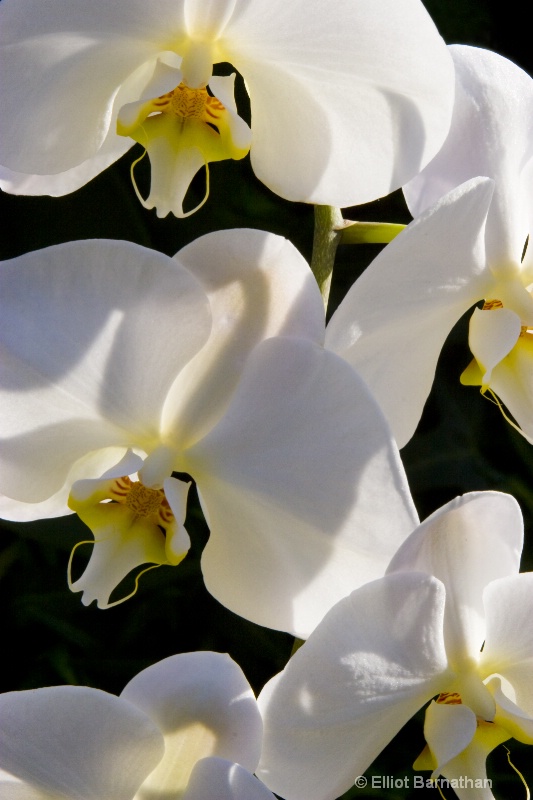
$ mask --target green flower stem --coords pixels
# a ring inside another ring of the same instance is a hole
[[[340,234],[340,243],[345,244],[365,244],[370,243],[387,244],[399,234],[407,225],[382,222],[354,222],[346,220],[338,230]]]
[[[325,308],[327,309],[332,274],[336,251],[342,235],[340,231],[343,227],[344,223],[340,209],[330,206],[317,206],[314,213],[315,221],[311,267],[316,279],[322,295]]]

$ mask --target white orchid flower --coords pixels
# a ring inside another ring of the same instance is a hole
[[[433,779],[441,775],[461,787],[460,775],[473,781],[464,789],[456,789],[459,798],[492,798],[485,770],[485,758],[496,745],[512,737],[533,745],[533,634],[530,620],[533,610],[533,573],[518,574],[523,535],[521,513],[513,497],[489,491],[461,496],[437,511],[412,533],[393,559],[385,577],[360,588],[336,605],[279,675],[272,678],[259,697],[265,729],[263,754],[257,773],[270,789],[288,800],[333,800],[349,788],[414,713],[434,697],[426,712],[425,735],[429,747],[415,767],[432,770]]]
[[[241,669],[228,655],[205,651],[171,656],[143,670],[129,682],[119,697],[93,688],[76,686],[59,686],[0,694],[0,794],[4,800],[93,800],[98,797],[107,800],[226,800],[274,800],[273,794],[252,775],[260,757],[262,724],[255,697]]]
[[[213,160],[244,157],[251,146],[252,165],[257,177],[276,193],[290,200],[341,206],[359,204],[389,193],[411,178],[434,156],[447,134],[453,102],[453,64],[445,46],[420,0],[295,0],[152,0],[148,4],[142,0],[93,0],[88,14],[86,0],[47,0],[45,9],[39,0],[3,0],[0,6],[3,130],[0,146],[0,163],[4,166],[2,188],[13,193],[62,195],[79,188],[125,153],[136,140],[146,148],[152,166],[151,191],[143,206],[156,209],[158,216],[184,216],[183,201],[194,174]],[[233,77],[213,76],[213,65],[228,61],[243,77],[250,96],[252,131],[239,114],[234,101]]]
[[[207,589],[226,606],[250,620],[306,637],[326,611],[354,585],[382,575],[395,550],[418,522],[397,448],[380,410],[361,379],[342,359],[323,349],[324,309],[318,288],[306,261],[288,241],[272,234],[244,229],[210,233],[182,249],[174,259],[127,242],[91,241],[69,243],[30,253],[1,264],[1,342],[3,351],[0,486],[0,515],[9,519],[28,520],[61,515],[74,509],[92,530],[96,541],[86,571],[71,587],[83,593],[83,602],[108,607],[111,592],[131,569],[142,564],[177,564],[188,551],[189,539],[184,524],[189,474],[196,482],[211,535],[201,561]]]
[[[481,391],[501,399],[517,421],[527,439],[533,440],[533,248],[524,249],[533,221],[533,80],[513,63],[490,51],[464,46],[450,47],[457,70],[456,102],[449,136],[439,154],[404,190],[411,211],[417,219],[379,255],[352,288],[329,325],[327,344],[360,370],[384,410],[401,447],[412,437],[430,390],[440,350],[452,326],[475,302],[484,301],[471,317],[469,343],[475,359],[461,377],[462,382],[481,386]],[[490,185],[474,187],[475,176],[486,176],[494,181],[493,198]]]

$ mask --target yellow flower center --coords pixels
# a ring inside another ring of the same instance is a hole
[[[460,695],[456,692],[446,692],[439,694],[435,702],[441,704],[453,705],[457,705],[462,704],[462,700]]]
[[[127,506],[139,517],[146,518],[152,515],[157,515],[159,525],[164,528],[175,519],[162,489],[154,489],[147,487],[140,481],[133,482],[127,475],[115,480],[110,490],[110,499]]]
[[[210,95],[205,88],[193,89],[182,83],[171,91],[155,99],[152,103],[153,111],[157,111],[188,119],[192,119],[216,125],[221,116],[225,111],[224,105],[216,98]]]
[[[503,303],[498,299],[485,300],[482,310],[492,310],[496,308],[503,308]]]
[[[146,199],[139,193],[132,170],[144,154],[132,164],[131,174],[136,194],[145,208],[156,208],[158,217],[164,217],[171,212],[180,218],[191,215],[205,203],[209,193],[209,163],[229,159],[238,160],[244,158],[250,149],[251,133],[249,126],[237,114],[233,99],[235,75],[214,77],[214,91],[221,92],[227,105],[209,93],[204,83],[200,88],[193,88],[184,80],[172,90],[162,95],[126,104],[120,109],[117,120],[117,134],[133,139],[144,147],[151,163],[150,195]],[[205,169],[206,183],[204,198],[194,208],[186,211],[183,206],[186,194],[195,175],[200,169]]]

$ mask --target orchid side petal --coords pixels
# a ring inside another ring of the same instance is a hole
[[[436,576],[446,587],[446,649],[451,662],[472,659],[478,661],[486,633],[485,610],[483,603],[483,592],[487,585],[499,578],[518,574],[523,540],[523,522],[519,506],[511,495],[494,492],[479,492],[466,494],[451,501],[426,519],[401,546],[389,565],[388,572],[420,570]]]
[[[173,436],[183,437],[185,446],[200,438],[222,415],[241,377],[243,365],[254,347],[265,339],[280,335],[304,337],[321,344],[324,336],[324,315],[323,304],[314,277],[302,256],[290,242],[272,234],[248,229],[234,231],[220,231],[199,238],[176,254],[175,260],[189,270],[201,284],[209,300],[212,318],[210,339],[178,376],[166,401],[162,425],[164,430],[175,429]]]
[[[207,41],[216,39],[223,33],[224,28],[234,11],[236,4],[236,0],[201,0],[185,0],[184,7],[184,17],[189,35],[194,39]]]
[[[256,778],[239,764],[219,758],[213,757],[199,760],[193,770],[183,800],[275,800],[274,795]]]
[[[14,3],[9,1],[2,5],[1,46],[2,70],[7,79],[3,82],[3,131],[0,161],[6,167],[26,173],[46,174],[66,171],[95,154],[113,125],[115,95],[138,68],[162,52],[184,43],[185,31],[182,6],[165,0],[157,0],[148,7],[137,0],[129,3],[127,15],[118,6],[96,0],[89,19],[82,2],[64,4],[64,0],[50,0],[43,15],[41,5],[35,0]],[[123,102],[137,98],[143,83],[133,87],[133,94]]]
[[[512,684],[516,702],[533,716],[533,693],[531,687],[531,671],[533,667],[533,635],[530,623],[533,612],[533,573],[522,573],[516,575],[496,580],[487,585],[484,595],[487,625],[486,638],[481,660],[481,665],[486,673],[498,673]]]
[[[75,800],[93,800],[104,797],[109,800],[131,800],[140,784],[158,763],[163,754],[163,738],[151,719],[136,707],[113,695],[92,688],[73,686],[60,686],[0,695],[0,728],[2,739],[0,766],[42,792]]]
[[[208,338],[210,322],[207,298],[193,277],[166,256],[126,242],[90,241],[69,243],[26,254],[2,264],[2,401],[4,409],[2,420],[3,455],[6,465],[2,472],[2,493],[27,502],[41,502],[60,490],[75,461],[100,448],[151,444],[159,434],[160,414],[173,378]],[[35,496],[26,496],[30,486],[35,486]],[[181,335],[185,325],[188,336]]]
[[[493,191],[492,181],[475,179],[454,190],[408,227],[387,246],[352,286],[327,326],[326,346],[346,359],[360,372],[382,407],[400,447],[404,446],[414,433],[431,387],[439,354],[450,330],[466,310],[489,292],[493,279],[486,267],[484,244],[484,226]]]
[[[0,795],[3,800],[56,800],[49,793],[36,789],[25,782],[19,780],[8,773],[0,769]]]
[[[275,792],[293,800],[333,800],[353,785],[354,778],[364,773],[373,760],[407,720],[449,681],[442,631],[445,596],[443,584],[430,577],[412,573],[389,576],[361,587],[331,609],[307,641],[290,660],[282,673],[269,682],[258,697],[265,727],[263,751],[257,775]]]
[[[133,678],[120,695],[140,709],[155,722],[165,738],[165,754],[159,765],[143,784],[137,796],[138,800],[143,800],[169,792],[184,791],[197,760],[213,756],[239,762],[245,768],[253,772],[258,762],[261,745],[262,723],[254,696],[244,675],[236,663],[224,654],[203,651],[169,657],[147,668]]]
[[[347,0],[335,3],[335,14],[327,0],[313,1],[312,14],[306,0],[288,3],[276,0],[266,8],[256,0],[238,6],[225,29],[218,48],[244,77],[250,96],[253,133],[252,165],[259,179],[280,195],[290,200],[342,206],[359,204],[388,193],[418,171],[438,149],[448,128],[453,98],[453,75],[449,55],[425,10],[416,3],[367,0],[355,4]],[[438,102],[433,89],[438,83],[440,89]],[[401,74],[397,68],[398,59],[402,64]]]
[[[355,586],[382,575],[392,554],[416,524],[417,519],[397,450],[382,415],[359,377],[343,360],[306,340],[277,337],[261,343],[250,356],[229,408],[218,424],[202,439],[182,454],[182,469],[194,476],[212,534],[202,556],[202,569],[208,590],[230,609],[258,623],[306,637],[328,609]]]
[[[448,49],[455,63],[456,79],[455,103],[450,130],[444,145],[427,167],[403,189],[411,212],[415,217],[455,186],[480,174],[495,179],[496,185],[494,201],[491,206],[487,231],[487,251],[491,262],[505,264],[519,263],[523,246],[533,220],[533,198],[528,164],[533,156],[533,143],[531,119],[533,111],[533,82],[530,76],[503,56],[485,49],[455,44]]]

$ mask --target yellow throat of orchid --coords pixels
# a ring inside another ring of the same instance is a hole
[[[212,78],[210,83],[224,98],[224,103],[204,86],[192,89],[182,81],[171,91],[150,99],[127,104],[120,109],[117,122],[117,134],[128,137],[144,146],[145,152],[133,164],[131,170],[132,181],[138,197],[145,208],[155,208],[158,217],[164,217],[171,212],[182,219],[198,210],[207,200],[209,193],[209,163],[229,159],[239,160],[246,156],[250,149],[251,132],[247,124],[238,116],[234,98],[234,86],[235,75]],[[194,176],[203,167],[206,171],[206,187],[203,199],[192,209],[184,211],[184,201]],[[147,152],[151,163],[151,181],[149,197],[145,199],[141,196],[134,177],[134,168]]]
[[[221,102],[209,94],[205,88],[192,89],[182,83],[171,91],[157,98],[152,101],[154,109],[162,113],[173,114],[184,119],[196,119],[215,126],[226,109]]]
[[[136,517],[148,518],[154,515],[154,520],[164,528],[173,522],[173,515],[163,490],[146,487],[141,481],[132,481],[127,475],[116,480],[110,490],[111,499],[123,504],[132,510]]]
[[[170,487],[165,483],[175,507],[173,511],[164,489],[146,486],[141,480],[135,481],[126,475],[115,478],[80,480],[73,485],[68,503],[94,535],[94,541],[81,542],[73,549],[69,563],[68,580],[71,591],[84,591],[82,601],[86,606],[96,599],[99,608],[107,608],[122,602],[135,594],[140,576],[146,569],[136,576],[133,591],[116,601],[110,602],[112,592],[130,572],[142,565],[177,565],[183,560],[190,546],[190,540],[183,524],[189,484],[170,478]],[[82,575],[76,582],[71,580],[72,559],[77,547],[82,544],[93,544],[91,559]],[[176,519],[175,508],[180,508],[181,519]]]
[[[497,386],[504,384],[509,387],[514,383],[521,386],[524,382],[524,368],[529,369],[533,355],[533,325],[525,323],[523,313],[527,318],[527,311],[496,298],[486,299],[481,308],[475,309],[470,322],[469,343],[474,357],[460,376],[462,385],[481,386],[481,394],[496,404],[507,422],[519,432],[525,435],[520,427],[510,417],[498,395]],[[524,296],[529,300],[529,292]]]

